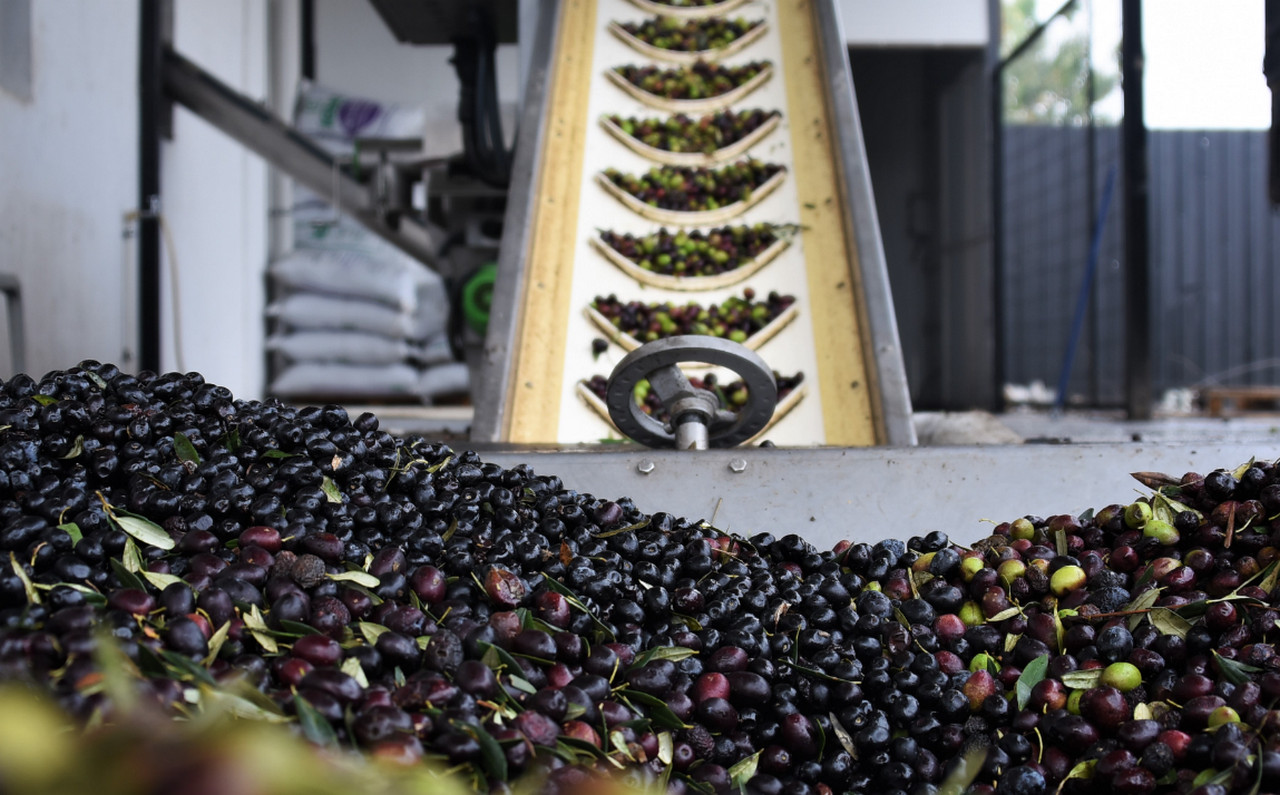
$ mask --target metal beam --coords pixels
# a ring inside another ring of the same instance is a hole
[[[1142,0],[1123,0],[1121,60],[1123,96],[1123,147],[1125,222],[1125,383],[1127,416],[1131,419],[1150,419],[1153,412],[1153,394],[1151,370],[1149,242],[1149,178],[1147,136],[1144,114],[1144,52],[1142,34]]]
[[[412,217],[398,201],[392,165],[384,164],[375,170],[372,185],[353,179],[339,161],[319,148],[258,104],[252,102],[172,50],[165,50],[162,62],[163,87],[169,96],[318,194],[329,198],[340,208],[377,235],[426,265],[436,267],[440,234],[422,220]]]

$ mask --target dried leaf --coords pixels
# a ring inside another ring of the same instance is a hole
[[[124,566],[129,572],[137,574],[143,570],[144,566],[140,551],[137,546],[131,538],[126,538],[121,560]]]
[[[1155,715],[1150,705],[1144,702],[1135,705],[1133,712],[1133,720],[1149,720],[1154,719]]]
[[[1012,618],[1021,614],[1021,608],[1017,606],[1012,606],[992,616],[988,619],[988,623],[993,623]]]
[[[1182,483],[1179,479],[1163,473],[1142,471],[1131,473],[1131,476],[1148,488],[1155,490],[1165,486],[1178,486]]]
[[[69,460],[74,459],[83,454],[83,445],[84,439],[83,435],[78,434],[74,440],[71,448],[66,455],[61,456],[61,460]]]

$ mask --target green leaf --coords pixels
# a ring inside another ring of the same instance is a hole
[[[430,466],[426,470],[428,474],[433,474],[446,467],[453,457],[451,454],[444,457],[442,460],[435,464]]]
[[[959,795],[968,789],[981,771],[987,755],[987,748],[974,748],[965,754],[962,761],[943,782],[938,790],[938,795]]]
[[[208,643],[209,652],[204,658],[202,662],[203,666],[207,667],[215,661],[228,636],[231,626],[231,622],[227,621],[213,633]]]
[[[1069,672],[1062,675],[1061,680],[1063,684],[1074,689],[1088,689],[1097,686],[1100,682],[1104,668],[1095,668]]]
[[[354,657],[347,657],[340,666],[340,670],[357,681],[363,688],[367,688],[369,684],[367,677],[361,664],[358,658]]]
[[[132,573],[136,574],[140,572],[144,569],[144,565],[140,551],[132,538],[126,538],[121,560],[126,569]]]
[[[1146,611],[1151,609],[1161,596],[1163,588],[1153,588],[1140,594],[1121,610],[1122,612],[1141,611]],[[1128,617],[1127,625],[1130,631],[1134,631],[1145,615],[1140,612]]]
[[[81,541],[83,537],[82,531],[75,522],[61,523],[56,528],[67,533],[71,537],[73,547]]]
[[[235,692],[221,687],[210,687],[203,684],[200,688],[202,700],[208,710],[224,710],[231,715],[238,718],[276,723],[288,722],[289,718],[280,713],[278,707],[268,698],[253,699],[252,694],[262,695],[252,688],[242,688]]]
[[[294,706],[303,735],[311,742],[317,745],[323,746],[336,745],[337,739],[336,732],[326,719],[303,696],[294,693]]]
[[[480,760],[483,767],[490,778],[499,781],[506,781],[508,774],[507,761],[504,751],[494,737],[481,726],[475,723],[463,723],[457,725],[460,729],[474,738],[480,746]]]
[[[669,647],[659,646],[645,652],[633,661],[631,668],[638,668],[654,660],[669,660],[673,662],[678,662],[687,658],[697,655],[697,651],[688,647],[676,646]]]
[[[343,499],[342,495],[335,482],[328,476],[323,476],[321,488],[329,503],[342,503]]]
[[[201,461],[200,457],[189,437],[180,432],[176,432],[173,437],[173,444],[176,457],[182,463],[192,465],[187,469],[192,469],[200,465]]]
[[[42,406],[48,406],[58,402],[56,397],[40,394],[36,394],[31,397]]]
[[[1057,555],[1065,557],[1068,553],[1068,544],[1065,529],[1058,528],[1055,532],[1055,546]]]
[[[241,614],[247,628],[264,651],[270,654],[276,654],[280,650],[277,641],[270,632],[262,615],[257,605],[253,605],[247,613]]]
[[[1184,639],[1192,625],[1189,621],[1170,609],[1164,608],[1157,608],[1147,615],[1153,626],[1163,634],[1168,635],[1175,635]]]
[[[1232,476],[1238,481],[1245,473],[1251,467],[1256,463],[1256,457],[1251,457],[1249,461],[1241,465],[1234,470],[1233,469]]]
[[[173,678],[183,681],[193,681],[214,686],[216,682],[206,668],[190,658],[161,648],[159,656]]]
[[[390,629],[385,626],[370,622],[361,621],[357,623],[357,628],[368,644],[372,645],[376,644],[378,638]]]
[[[145,518],[108,511],[108,517],[122,530],[139,541],[163,550],[173,549],[175,545],[174,539],[160,526]]]
[[[988,619],[988,623],[994,623],[1012,618],[1021,614],[1021,608],[1017,606],[1012,606],[1002,611],[999,612]]]
[[[1064,782],[1071,779],[1082,779],[1089,780],[1093,778],[1098,759],[1091,759],[1080,762],[1073,767],[1064,778]]]
[[[543,577],[548,587],[564,596],[571,606],[586,614],[599,629],[612,640],[614,635],[610,628],[601,621],[599,617],[589,610],[574,592],[562,583],[543,572]]]
[[[339,582],[352,582],[370,588],[378,587],[381,583],[379,578],[367,572],[358,570],[353,570],[334,574],[328,574],[329,579]]]
[[[857,759],[858,755],[853,737],[839,720],[834,712],[829,712],[829,718],[831,721],[833,730],[837,738],[841,745],[853,758]]]
[[[291,634],[300,637],[311,635],[319,635],[324,634],[314,627],[301,622],[285,619],[281,619],[278,623],[280,632]]]
[[[1025,709],[1033,687],[1045,678],[1050,655],[1046,654],[1038,657],[1025,666],[1016,683],[1016,694],[1018,710]]]
[[[757,773],[759,761],[762,751],[758,751],[753,754],[739,761],[730,767],[728,771],[731,779],[731,786],[743,792],[746,785]]]
[[[627,690],[623,697],[634,704],[637,703],[644,706],[645,710],[636,710],[643,713],[647,713],[651,720],[661,728],[674,730],[688,727],[669,707],[664,700],[644,692],[635,690]]]
[[[260,457],[264,459],[284,459],[293,457],[297,454],[283,452],[283,451],[272,449],[273,450],[268,450],[262,453]]]
[[[83,435],[78,434],[74,440],[71,448],[66,455],[61,456],[61,460],[68,460],[75,459],[84,453],[83,446],[84,439]]]
[[[133,588],[145,591],[147,586],[144,581],[133,572],[128,570],[124,564],[115,558],[109,558],[108,561],[117,579],[123,588]]]
[[[27,600],[31,604],[40,604],[41,600],[39,595],[32,583],[26,572],[17,560],[15,552],[10,551],[11,566],[16,575],[22,583]]]
[[[170,585],[185,582],[175,575],[149,571],[144,569],[137,573],[159,591],[162,591]]]
[[[611,530],[594,534],[594,538],[605,539],[614,536],[642,529],[650,525],[647,519],[640,522]]]
[[[232,428],[223,439],[225,448],[231,453],[236,453],[242,445],[238,429]]]
[[[1264,571],[1263,579],[1259,585],[1261,589],[1270,594],[1275,590],[1277,582],[1277,576],[1280,575],[1280,560],[1276,560],[1269,564]]]
[[[1237,686],[1251,680],[1249,674],[1260,672],[1260,668],[1223,657],[1216,650],[1212,650],[1213,659],[1225,679]]]
[[[670,766],[673,760],[674,744],[672,734],[668,731],[664,731],[657,734],[658,744],[658,759],[665,765]]]

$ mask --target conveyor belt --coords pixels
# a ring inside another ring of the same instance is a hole
[[[909,404],[878,227],[838,15],[831,0],[760,0],[739,4],[732,15],[767,23],[763,35],[724,61],[770,60],[776,75],[732,106],[782,111],[782,123],[748,150],[746,155],[785,167],[785,176],[773,191],[727,223],[799,224],[801,231],[788,247],[745,282],[692,294],[639,283],[591,245],[601,227],[641,235],[664,225],[623,204],[596,181],[607,167],[640,174],[654,162],[613,136],[600,122],[602,115],[660,116],[606,77],[610,67],[652,60],[609,30],[612,22],[644,20],[649,12],[626,0],[564,0],[542,17],[529,84],[485,356],[489,365],[477,396],[475,440],[538,444],[579,443],[618,438],[618,433],[579,394],[578,383],[594,374],[606,375],[626,350],[613,342],[598,359],[591,340],[603,336],[584,311],[595,296],[613,293],[623,300],[717,303],[751,286],[759,296],[775,290],[796,296],[799,315],[758,350],[779,373],[804,372],[804,397],[770,430],[768,438],[782,446],[860,446],[914,443]]]

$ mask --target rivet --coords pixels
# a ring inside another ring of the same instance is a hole
[[[642,459],[637,465],[637,471],[642,474],[647,475],[654,471],[656,467],[655,463],[651,460],[647,459]]]
[[[747,467],[746,459],[738,458],[732,460],[729,465],[730,470],[735,473],[742,473]]]

